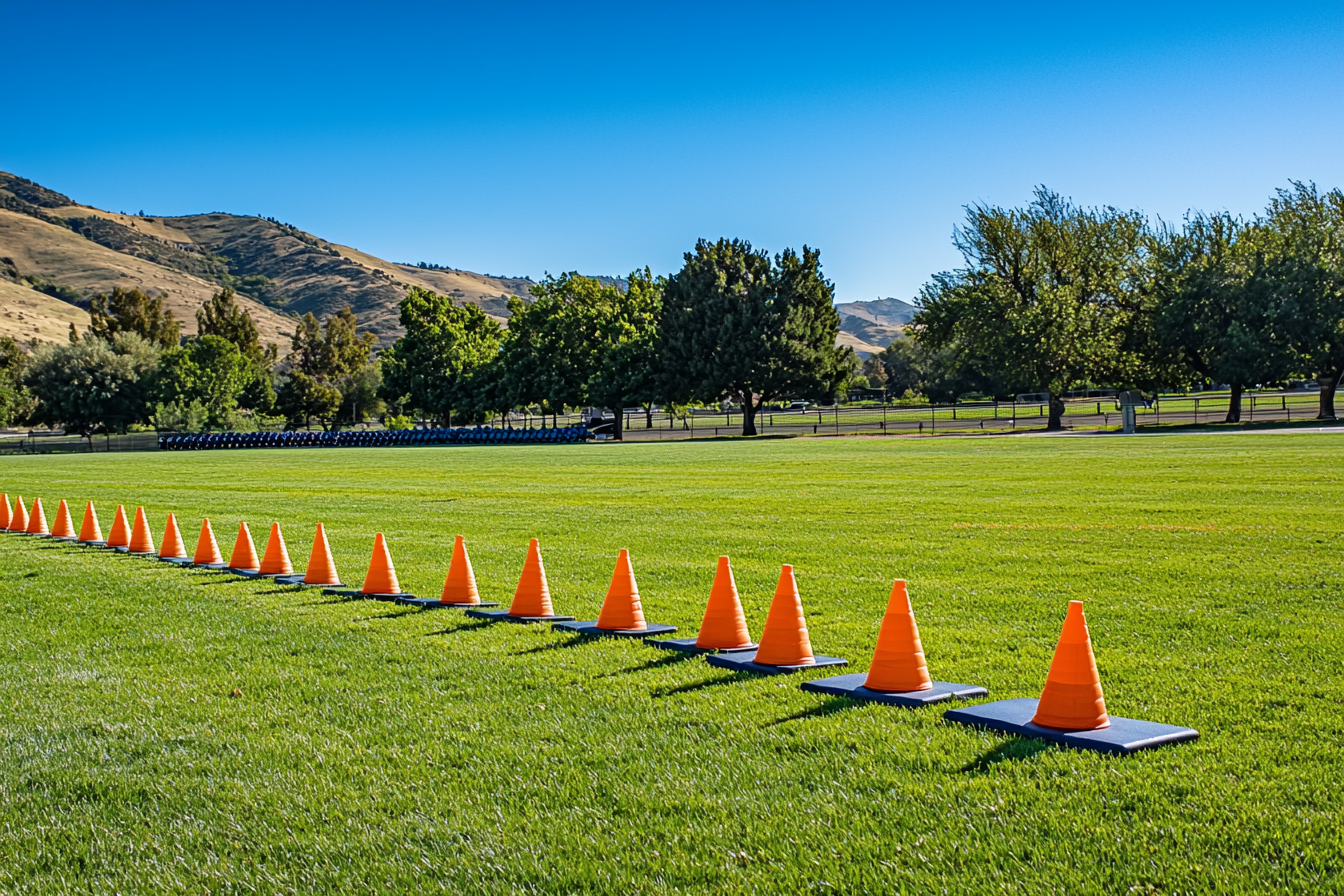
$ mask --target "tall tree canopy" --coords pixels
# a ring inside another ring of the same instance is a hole
[[[652,406],[660,397],[661,373],[657,356],[657,345],[662,308],[662,281],[653,277],[648,267],[630,274],[624,291],[612,285],[592,291],[593,302],[584,312],[588,321],[589,343],[593,349],[591,368],[585,388],[588,398],[594,405],[611,409],[615,414],[615,437],[623,438],[624,409],[633,405],[640,405],[651,418]]]
[[[39,399],[32,416],[35,422],[89,435],[102,431],[123,431],[128,424],[142,422],[146,417],[146,379],[157,363],[159,349],[136,334],[123,332],[115,335],[111,341],[95,337],[86,338],[76,344],[45,344],[38,347],[24,374],[24,382]]]
[[[271,371],[278,358],[278,346],[261,344],[256,325],[249,313],[237,303],[234,291],[229,287],[216,293],[197,310],[198,337],[217,336],[232,343],[246,360],[246,368],[238,401],[241,406],[267,412],[274,407],[275,399]]]
[[[339,387],[344,378],[348,389],[359,388],[362,394],[369,391],[362,372],[368,364],[377,339],[372,333],[358,333],[356,316],[348,305],[342,311],[328,318],[323,326],[310,312],[300,320],[292,337],[292,352],[288,359],[292,366],[277,395],[279,407],[292,422],[307,421],[315,417],[327,425],[335,421],[345,398]]]
[[[162,297],[151,297],[137,289],[127,290],[117,287],[109,294],[99,294],[92,298],[90,309],[90,333],[102,339],[110,341],[116,334],[126,332],[133,333],[162,348],[176,347],[180,339],[180,326],[170,311],[164,311]]]
[[[774,258],[743,241],[722,239],[714,243],[700,240],[693,252],[685,253],[683,269],[669,278],[664,290],[660,358],[668,398],[716,401],[727,394],[743,409],[743,435],[756,435],[755,415],[765,402],[782,398],[820,398],[832,395],[854,366],[851,349],[835,347],[840,321],[834,306],[834,286],[821,276],[819,253],[805,246],[801,255],[789,249]]]

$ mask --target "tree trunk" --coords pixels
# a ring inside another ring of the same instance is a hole
[[[618,407],[614,412],[614,419],[612,435],[615,440],[619,441],[623,441],[623,437],[624,429],[623,425],[624,419],[622,410]]]
[[[1231,392],[1228,411],[1224,423],[1238,423],[1241,421],[1243,386],[1237,382],[1231,385]]]
[[[651,403],[644,406],[646,415],[646,429],[650,430],[653,428],[652,423],[652,403]]]
[[[1065,407],[1062,397],[1052,394],[1048,401],[1049,413],[1047,427],[1047,431],[1051,432],[1063,430],[1062,418],[1064,413]]]
[[[757,436],[757,431],[755,422],[757,409],[750,394],[748,394],[742,404],[741,410],[743,415],[743,419],[742,436]]]
[[[1339,369],[1318,375],[1317,380],[1320,387],[1318,420],[1327,420],[1332,421],[1337,419],[1334,406],[1335,400],[1335,395],[1340,375]]]

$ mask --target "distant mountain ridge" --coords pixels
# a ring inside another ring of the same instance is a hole
[[[894,297],[869,301],[839,303],[835,306],[841,317],[839,344],[849,345],[861,356],[876,354],[891,344],[904,330],[919,310],[917,306]]]

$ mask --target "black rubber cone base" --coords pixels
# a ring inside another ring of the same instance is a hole
[[[708,655],[705,660],[710,665],[735,671],[753,672],[760,674],[788,674],[822,667],[847,665],[848,661],[843,658],[815,655],[813,663],[802,665],[768,665],[755,662],[757,650],[732,653],[721,653]]]
[[[673,626],[646,623],[645,629],[633,630],[615,630],[598,628],[596,621],[566,621],[553,624],[553,630],[567,632],[589,637],[636,638],[673,633],[677,631],[677,627]]]
[[[743,647],[733,648],[703,648],[696,645],[697,638],[677,639],[660,639],[646,638],[645,642],[648,646],[660,649],[679,652],[696,654],[735,653],[754,651],[758,648],[757,644],[751,643]]]
[[[88,541],[79,543],[82,547],[101,548],[106,547],[106,541]]]
[[[340,582],[332,583],[308,584],[304,580],[306,574],[292,574],[294,575],[280,576],[275,577],[274,581],[279,584],[294,585],[312,588],[335,589],[342,589],[347,588],[345,584]]]
[[[195,568],[217,571],[223,571],[228,569],[227,563],[212,563],[200,564],[194,563],[191,565]]]
[[[468,617],[497,622],[507,622],[521,624],[572,621],[575,617],[558,615],[546,616],[515,616],[506,611],[491,611],[471,609],[464,612]]]
[[[361,590],[343,590],[331,588],[324,588],[322,592],[325,595],[359,599],[365,599],[391,602],[395,601],[399,602],[403,599],[414,599],[415,595],[407,593],[385,594],[372,594],[366,593]]]
[[[869,689],[864,684],[868,673],[853,673],[808,681],[801,684],[801,689],[805,691],[871,702],[907,707],[918,707],[953,699],[966,699],[984,696],[988,693],[984,687],[935,681],[930,689],[906,692],[888,692]]]
[[[498,602],[480,602],[473,604],[463,604],[445,603],[436,598],[398,598],[396,603],[409,606],[414,606],[424,610],[447,609],[459,609],[466,610],[499,606]]]
[[[116,546],[110,548],[112,551],[123,554],[129,554],[130,552],[129,547],[125,546]]]
[[[1110,725],[1106,728],[1082,731],[1067,731],[1035,725],[1030,721],[1036,711],[1038,699],[1020,698],[945,711],[944,718],[948,721],[1028,737],[1043,739],[1071,747],[1108,753],[1129,754],[1137,751],[1196,739],[1200,734],[1194,729],[1113,716],[1109,717]]]
[[[156,558],[162,562],[183,566],[191,565],[192,562],[190,558],[182,557],[158,557]]]
[[[263,578],[259,570],[251,570],[226,567],[225,571],[234,575],[245,578]]]

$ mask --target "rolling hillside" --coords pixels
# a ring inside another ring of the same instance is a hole
[[[835,305],[841,316],[841,331],[837,340],[839,344],[851,346],[861,357],[877,353],[888,346],[902,333],[919,309],[914,305],[895,298],[887,298],[872,301],[841,303]]]

